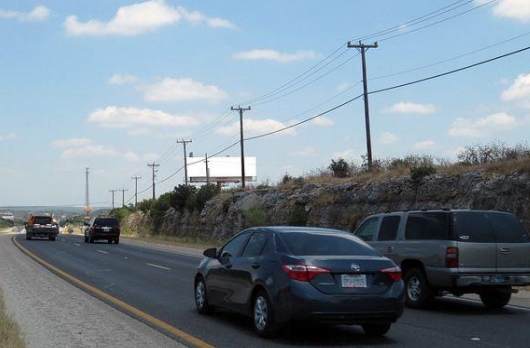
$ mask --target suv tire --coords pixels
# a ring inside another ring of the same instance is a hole
[[[511,292],[499,291],[494,291],[490,292],[484,292],[479,294],[481,300],[485,307],[489,309],[500,309],[507,305],[510,300],[511,296]]]
[[[423,271],[420,269],[414,268],[407,271],[404,276],[406,305],[411,308],[421,308],[431,303],[434,297],[430,286]]]

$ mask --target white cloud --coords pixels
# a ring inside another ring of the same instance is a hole
[[[498,113],[487,116],[487,117],[474,120],[463,118],[457,118],[450,127],[449,131],[449,135],[453,137],[478,138],[482,138],[499,132],[499,131],[512,129],[517,126],[517,121],[515,117],[504,113]]]
[[[143,86],[144,94],[144,99],[148,101],[170,101],[193,100],[222,100],[228,98],[228,93],[227,93],[215,85],[206,85],[188,78],[177,79],[169,78],[165,78],[162,80],[153,84]]]
[[[4,10],[0,9],[0,18],[15,19],[22,22],[37,21],[42,21],[49,17],[50,11],[46,6],[36,6],[32,11],[28,12],[23,12]]]
[[[314,124],[320,127],[328,127],[334,125],[334,121],[328,118],[322,116],[312,120],[313,125]]]
[[[382,112],[388,113],[411,114],[433,114],[436,110],[435,106],[431,104],[424,104],[412,103],[400,102],[388,108],[383,109]]]
[[[63,147],[61,148],[68,147],[80,147],[87,146],[91,144],[92,144],[92,140],[91,140],[87,138],[71,138],[73,139],[57,140],[52,142],[52,146],[55,147]]]
[[[138,155],[132,152],[127,152],[122,156],[128,161],[137,161],[141,158]]]
[[[425,140],[427,141],[418,142],[413,145],[413,148],[417,150],[424,150],[436,148],[437,146],[436,142],[431,140]]]
[[[351,87],[351,84],[348,82],[342,82],[344,83],[340,83],[337,87],[338,88],[336,88],[338,92],[343,92],[347,90]]]
[[[298,151],[291,152],[290,155],[296,156],[299,157],[309,157],[313,156],[317,154],[317,152],[314,147],[310,146],[308,146]]]
[[[380,143],[385,144],[392,144],[396,143],[400,140],[399,137],[392,133],[388,132],[385,132],[380,136],[379,141]]]
[[[234,58],[238,59],[249,60],[269,60],[284,63],[299,61],[310,59],[315,59],[320,57],[320,55],[312,51],[298,51],[294,53],[282,53],[278,51],[271,49],[255,49],[253,50],[247,51],[234,54]]]
[[[269,119],[261,120],[245,119],[243,124],[244,126],[244,133],[245,137],[249,137],[255,135],[260,135],[282,129],[288,126],[276,120]],[[240,130],[240,125],[238,120],[231,125],[218,128],[215,131],[216,133],[226,135],[232,135],[239,134]],[[291,128],[281,132],[275,133],[281,135],[296,134],[295,128]]]
[[[530,21],[530,2],[527,0],[499,0],[497,5],[494,8],[493,12],[496,16],[509,18],[518,20],[522,22],[526,22]],[[474,0],[479,4],[486,4],[492,1],[486,0]]]
[[[97,123],[101,126],[107,128],[129,128],[147,126],[170,126],[174,127],[194,125],[198,124],[198,120],[195,118],[187,116],[175,116],[158,110],[142,109],[131,107],[125,107],[109,106],[104,109],[98,109],[89,115],[88,122]]]
[[[162,0],[153,0],[144,2],[120,7],[114,17],[107,22],[94,19],[84,22],[79,21],[76,15],[68,16],[63,24],[68,34],[73,35],[135,35],[156,30],[162,27],[172,25],[183,20],[193,24],[205,23],[211,27],[235,28],[235,25],[227,20],[216,18],[210,18],[201,13],[196,11],[190,12],[182,7],[174,7],[167,4]]]
[[[90,146],[76,147],[67,149],[62,152],[61,158],[65,159],[69,159],[81,157],[116,157],[120,154],[114,148],[106,146],[96,145],[88,145]]]
[[[352,160],[356,155],[357,157],[356,151],[353,149],[348,149],[341,151],[332,153],[332,159],[337,159],[341,158],[347,161],[350,160]]]
[[[136,82],[138,80],[135,76],[127,74],[122,75],[118,74],[113,74],[109,80],[110,85],[111,84],[115,84],[119,85],[124,84],[131,84]]]
[[[0,142],[2,141],[9,140],[13,140],[18,138],[17,134],[13,133],[10,133],[6,135],[1,135],[0,133]]]
[[[523,100],[530,101],[530,73],[526,75],[519,75],[513,83],[509,88],[502,92],[501,97],[502,100],[506,101],[519,100]]]

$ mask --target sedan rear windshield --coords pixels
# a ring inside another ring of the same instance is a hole
[[[327,255],[331,256],[335,255],[340,256],[349,255],[380,256],[377,252],[367,245],[352,236],[347,234],[334,233],[302,232],[299,231],[295,232],[280,233],[281,238],[292,255],[297,256],[308,255]]]

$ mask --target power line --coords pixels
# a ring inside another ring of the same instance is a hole
[[[501,59],[512,55],[517,54],[530,49],[530,46],[524,48],[504,54],[490,59],[485,60],[469,65],[456,69],[439,74],[424,78],[394,86],[381,89],[369,92],[368,94],[373,94],[387,91],[400,88],[407,86],[434,79],[472,68],[481,65]]]
[[[465,70],[494,61],[529,50],[530,50],[530,45],[521,49],[514,51],[466,66],[443,73],[417,80],[373,91],[369,91],[368,94],[374,94],[396,89],[441,77]],[[267,133],[247,138],[244,140],[252,140],[275,134],[298,126],[302,124],[310,121],[340,108],[362,97],[363,93],[321,113],[289,126]]]

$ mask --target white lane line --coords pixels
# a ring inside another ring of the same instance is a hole
[[[96,250],[96,251],[104,254],[108,254],[108,252],[101,250]]]
[[[149,263],[145,263],[149,266],[161,269],[167,270],[171,270],[170,268],[159,265]]]
[[[78,243],[74,243],[74,245],[80,247],[78,246],[82,246]]]

